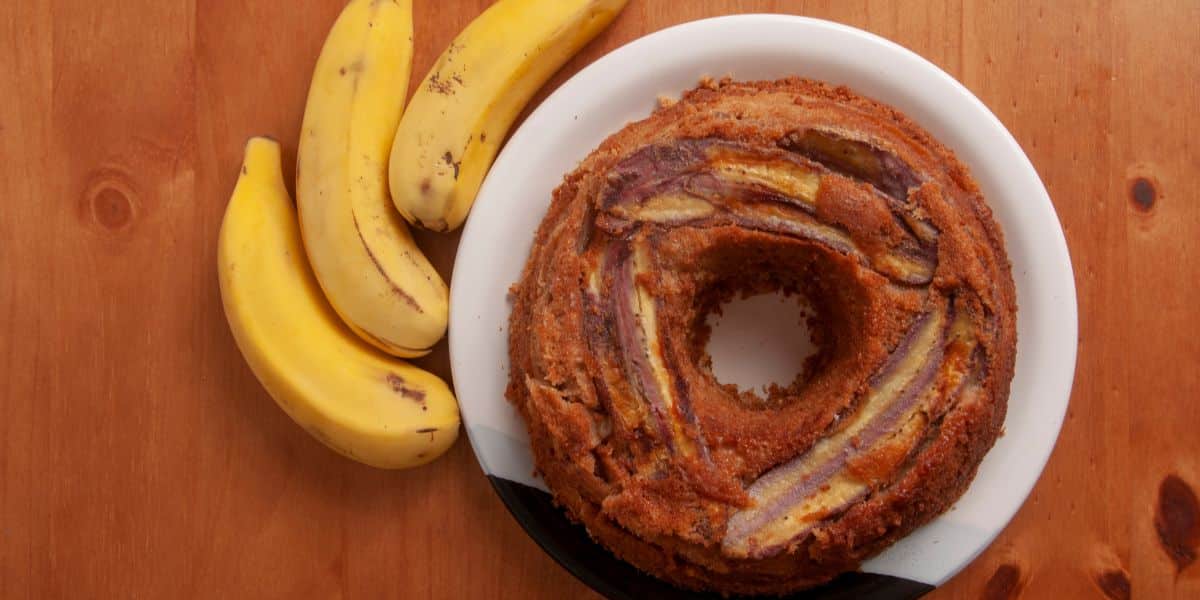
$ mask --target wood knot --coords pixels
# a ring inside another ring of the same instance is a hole
[[[1131,584],[1126,573],[1120,569],[1110,569],[1099,572],[1095,576],[1095,582],[1104,595],[1111,600],[1130,600],[1131,596]]]
[[[345,562],[343,556],[339,555],[332,560],[328,568],[332,576],[339,580],[344,580],[345,574]]]
[[[91,176],[83,194],[81,207],[84,219],[96,224],[105,230],[115,232],[128,228],[136,215],[135,194],[134,188],[126,174],[118,170],[105,168],[97,171]]]
[[[1018,596],[1022,588],[1021,573],[1020,567],[1011,563],[1006,563],[999,566],[985,585],[982,597],[986,600],[1010,600]]]
[[[1132,202],[1135,208],[1142,212],[1149,212],[1154,206],[1158,198],[1158,189],[1154,182],[1149,178],[1142,176],[1134,178],[1130,186],[1130,194]]]
[[[1197,556],[1197,548],[1200,544],[1200,503],[1190,485],[1176,475],[1170,474],[1160,484],[1154,522],[1156,531],[1161,545],[1168,556],[1175,564],[1177,574],[1194,562]]]

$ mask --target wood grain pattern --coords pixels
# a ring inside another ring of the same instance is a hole
[[[246,136],[273,134],[293,159],[308,77],[341,0],[300,0],[290,3],[202,0],[105,2],[15,0],[0,3],[0,462],[0,597],[249,597],[564,598],[589,594],[529,541],[493,495],[464,440],[439,462],[411,472],[381,472],[342,460],[307,437],[274,406],[242,362],[222,317],[214,267],[216,234]],[[1081,314],[1080,354],[1071,408],[1053,458],[1028,502],[991,548],[932,597],[1200,597],[1200,566],[1173,561],[1169,546],[1195,544],[1197,516],[1167,477],[1200,490],[1200,313],[1192,302],[1200,292],[1200,150],[1200,5],[1195,2],[841,2],[633,0],[616,23],[551,81],[547,91],[602,54],[647,32],[700,17],[739,12],[788,12],[832,19],[881,34],[915,50],[967,84],[1013,132],[1043,176],[1064,225],[1075,266]],[[454,34],[489,2],[416,0],[416,75],[423,74]],[[447,277],[458,236],[420,235],[420,241]],[[422,363],[448,377],[445,344]]]

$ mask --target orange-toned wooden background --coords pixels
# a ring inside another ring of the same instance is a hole
[[[429,467],[405,472],[376,471],[336,457],[294,426],[263,392],[238,354],[221,313],[215,268],[215,236],[246,136],[262,133],[281,139],[291,159],[313,61],[342,0],[182,0],[160,1],[6,0],[0,3],[0,597],[304,597],[567,598],[589,593],[529,540],[492,493],[465,440]],[[992,547],[932,598],[1087,597],[1200,597],[1200,565],[1187,563],[1200,539],[1194,491],[1200,488],[1200,204],[1200,2],[846,2],[633,0],[618,21],[552,80],[549,89],[603,53],[648,32],[695,18],[737,12],[789,12],[827,18],[870,30],[916,50],[965,83],[1013,132],[1041,173],[1061,217],[1074,261],[1081,316],[1080,354],[1070,411],[1053,457],[1029,501]],[[416,75],[422,75],[449,39],[489,2],[416,0]],[[419,239],[448,277],[457,236],[422,235]],[[449,376],[444,345],[421,363]]]

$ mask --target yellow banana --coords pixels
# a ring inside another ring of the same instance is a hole
[[[350,0],[333,26],[317,61],[306,107],[298,149],[297,182],[298,208],[305,247],[318,281],[337,313],[359,336],[392,355],[407,357],[423,355],[445,334],[449,296],[445,283],[416,246],[406,226],[389,201],[386,183],[388,151],[403,109],[411,69],[412,41],[412,0]]]
[[[235,340],[257,378],[289,416],[327,446],[354,460],[382,468],[402,468],[425,464],[445,452],[458,436],[459,414],[455,398],[441,379],[400,360],[386,356],[357,338],[329,307],[305,259],[295,214],[281,173],[279,144],[263,137],[249,140],[241,173],[226,211],[219,236],[218,267],[224,310]]]
[[[608,25],[628,0],[499,0],[471,23],[439,58],[414,95],[397,129],[390,157],[390,189],[397,208],[410,223],[437,231],[455,230],[464,221],[480,185],[514,119],[542,84],[585,44]]]

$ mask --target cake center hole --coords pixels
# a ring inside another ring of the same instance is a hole
[[[708,314],[707,323],[711,330],[707,350],[712,362],[712,372],[720,383],[736,385],[741,392],[762,392],[764,396],[772,383],[782,387],[790,386],[802,376],[806,360],[817,353],[818,349],[808,326],[808,321],[813,312],[803,297],[795,294],[789,295],[777,291],[744,297],[738,296],[721,306],[721,310]]]

